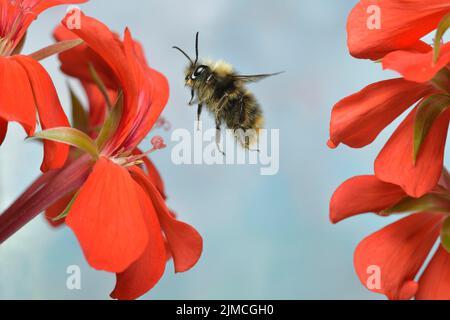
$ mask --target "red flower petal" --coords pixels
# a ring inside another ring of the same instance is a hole
[[[138,186],[131,178],[127,170],[117,165],[105,158],[101,158],[95,165],[93,171],[83,186],[66,219],[66,223],[75,233],[80,243],[89,264],[96,269],[111,272],[122,272],[141,256],[148,244],[148,231],[146,227],[140,202]]]
[[[7,133],[8,126],[8,122],[3,120],[0,117],[0,146],[3,143]]]
[[[403,51],[398,51],[388,54],[383,60],[383,68],[396,71],[398,72],[407,80],[423,83],[432,80],[436,74],[450,62],[450,42],[441,47],[439,58],[435,64],[433,60],[433,50],[430,48],[426,53],[422,53]]]
[[[155,209],[146,193],[139,186],[139,194],[140,202],[149,234],[149,243],[141,257],[122,273],[117,274],[117,280],[115,290],[111,293],[111,297],[115,299],[127,300],[136,299],[146,293],[154,287],[163,275],[166,263],[166,258],[165,245],[160,226]]]
[[[87,16],[80,12],[80,23],[83,27],[79,29],[70,30],[80,38],[83,39],[90,48],[88,55],[94,54],[98,58],[95,60],[88,56],[84,61],[87,64],[94,61],[103,63],[105,65],[109,66],[101,69],[111,69],[117,77],[112,77],[115,79],[119,78],[124,87],[124,91],[126,91],[127,85],[134,85],[135,81],[127,82],[127,80],[132,79],[132,75],[128,63],[127,59],[123,51],[122,45],[116,34],[112,33],[106,25],[95,19]],[[67,27],[68,19],[70,18],[71,12],[69,12],[63,20],[62,24]],[[76,51],[68,51],[68,55],[70,52],[72,57],[76,58],[73,53]],[[89,70],[79,66],[79,64],[74,64],[82,70]],[[84,80],[92,79],[89,74],[89,78]],[[68,63],[70,66],[72,63]],[[115,82],[117,88],[117,82]]]
[[[66,4],[78,4],[87,2],[89,0],[23,0],[19,1],[6,1],[2,1],[1,5],[6,7],[4,11],[10,10],[9,14],[2,18],[4,23],[8,23],[8,25],[2,25],[3,29],[7,29],[16,30],[13,38],[16,46],[21,41],[31,23],[36,20],[38,15],[47,9],[56,6]]]
[[[372,84],[365,88],[361,91],[342,100],[335,105],[332,112],[330,131],[332,145],[338,146],[341,142],[351,147],[358,148],[363,147],[374,141],[381,131],[408,108],[433,90],[430,86],[418,84],[400,79],[393,79]]]
[[[416,300],[450,300],[450,254],[441,245],[435,254],[432,260],[419,280],[419,289],[416,295]]]
[[[90,71],[89,64],[92,64],[97,73],[100,77],[107,88],[117,89],[118,81],[116,76],[113,71],[103,59],[100,55],[95,52],[85,43],[59,54],[59,58],[61,62],[61,70],[65,73],[71,76],[79,79],[83,82],[93,82],[92,76]],[[60,25],[54,30],[53,35],[57,41],[61,41],[79,39],[79,36],[74,33],[62,25]],[[120,41],[118,36],[119,35],[113,34],[116,43]]]
[[[330,218],[333,223],[337,223],[345,219],[362,213],[371,212],[377,213],[396,204],[407,195],[399,186],[392,184],[383,182],[374,176],[358,176],[350,179],[343,183],[334,193],[330,203]]]
[[[22,0],[22,3],[23,7],[28,8],[33,8],[33,13],[38,14],[49,8],[60,5],[79,4],[87,2],[89,0]]]
[[[96,84],[82,81],[82,85],[86,93],[88,99],[89,105],[89,124],[90,128],[96,128],[103,125],[106,117],[107,111],[107,106],[105,98],[101,92]],[[107,89],[110,100],[113,104],[116,99],[117,97],[116,91],[109,89]]]
[[[165,235],[174,260],[175,270],[177,273],[187,271],[193,267],[198,261],[201,255],[203,246],[203,242],[201,237],[195,229],[189,225],[175,219],[167,207],[163,198],[158,190],[151,182],[141,169],[132,168],[133,176],[140,185],[144,188],[151,199],[158,215],[160,223]]]
[[[354,263],[356,271],[361,281],[369,290],[386,295],[390,299],[411,299],[415,294],[418,288],[418,284],[413,280],[425,261],[439,234],[440,230],[440,224],[443,218],[441,215],[425,213],[411,215],[402,219],[382,229],[363,240],[358,246],[355,252]],[[380,287],[369,287],[369,285],[373,285],[371,277],[372,275],[371,267],[379,268],[380,274]]]
[[[405,190],[407,194],[413,197],[421,197],[435,187],[438,182],[442,172],[444,152],[449,122],[449,111],[444,112],[436,119],[423,143],[415,164],[414,165],[413,146],[413,135],[416,109],[414,109],[397,129],[385,146],[378,157],[375,162],[375,172],[377,177],[384,181],[399,185]]]
[[[362,0],[357,4],[349,15],[347,28],[348,34],[348,44],[350,52],[354,57],[374,60],[382,58],[387,54],[392,51],[404,49],[419,50],[422,52],[427,46],[420,42],[421,38],[429,33],[436,28],[440,21],[450,10],[450,3],[440,0]],[[367,27],[373,12],[370,6],[376,6],[379,10],[381,20],[381,24],[379,29]]]
[[[70,125],[68,120],[60,103],[56,90],[50,77],[44,68],[36,61],[26,56],[15,56],[14,59],[21,64],[26,71],[31,85],[41,124],[43,130],[56,127],[69,127]],[[53,169],[61,168],[64,164],[67,158],[69,151],[69,146],[65,144],[48,141],[44,141],[44,159],[41,168],[43,172]]]
[[[36,111],[34,99],[27,73],[19,63],[12,59],[0,57],[0,76],[1,90],[2,94],[0,94],[0,117],[5,121],[14,121],[20,123],[29,136],[33,135],[36,127]]]
[[[161,194],[164,199],[166,199],[165,188],[163,180],[158,170],[154,164],[150,159],[149,157],[145,157],[141,159],[144,163],[145,168],[147,174],[151,181],[157,188]],[[137,155],[143,154],[143,152],[139,149],[135,149],[134,154]]]

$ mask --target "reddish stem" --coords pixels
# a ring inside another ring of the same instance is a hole
[[[89,174],[92,165],[89,157],[83,157],[61,169],[52,171],[44,174],[39,178],[0,216],[0,245],[38,215],[66,195],[77,190],[83,185]]]

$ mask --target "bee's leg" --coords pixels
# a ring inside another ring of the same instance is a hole
[[[222,112],[221,111],[227,102],[229,95],[228,93],[227,93],[223,95],[217,104],[218,106],[218,112]]]
[[[244,139],[245,133],[244,129],[239,126],[234,128],[234,135],[239,144],[243,147],[245,147],[245,143]]]
[[[189,102],[189,106],[192,106],[194,104],[195,94],[194,90],[192,88],[191,93],[191,100]]]
[[[217,148],[222,155],[225,156],[226,154],[222,151],[220,147],[221,137],[221,120],[216,118],[216,133],[215,140]]]
[[[199,103],[197,113],[197,131],[201,130],[200,129],[200,120],[203,108],[203,103]]]
[[[247,115],[245,111],[244,105],[244,96],[241,96],[239,101],[240,107],[240,112],[239,119],[241,127],[240,127],[245,133],[246,131],[243,127],[244,124],[247,120]],[[256,140],[258,143],[257,149],[251,149],[250,146],[250,137],[246,135],[245,134],[245,139],[241,139],[241,143],[244,147],[246,149],[252,152],[256,152],[260,153],[259,146],[259,142],[256,136]]]
[[[246,121],[246,117],[244,105],[243,101],[243,97],[242,95],[239,101],[240,109],[240,113],[239,118],[240,124],[242,124]]]

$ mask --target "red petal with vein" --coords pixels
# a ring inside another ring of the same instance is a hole
[[[79,79],[83,82],[93,82],[92,76],[88,65],[91,63],[107,88],[117,89],[118,81],[116,76],[110,66],[105,62],[101,56],[94,51],[85,43],[59,54],[59,59],[61,62],[61,70],[65,73],[71,76]],[[54,31],[53,36],[57,41],[61,41],[79,39],[79,36],[74,33],[61,24]],[[119,37],[114,33],[114,42],[119,42]]]
[[[139,184],[144,188],[151,199],[158,215],[160,223],[165,235],[174,260],[175,270],[177,272],[185,272],[192,268],[198,261],[201,255],[203,247],[203,242],[201,237],[197,231],[194,228],[187,224],[179,221],[174,218],[167,207],[164,200],[155,186],[151,182],[141,169],[132,168],[132,172],[134,177]]]
[[[378,213],[396,204],[407,195],[399,186],[380,181],[376,176],[358,176],[350,179],[343,183],[334,193],[330,203],[330,218],[333,223],[337,223],[347,218],[363,213],[371,212]]]
[[[133,78],[129,69],[127,58],[123,52],[122,44],[114,33],[112,33],[106,25],[95,19],[87,16],[80,12],[80,22],[83,28],[70,30],[80,38],[83,39],[90,48],[90,52],[93,52],[101,58],[109,67],[118,78],[124,86],[124,91],[126,91],[129,85],[133,87],[135,82],[133,81],[126,81]],[[61,23],[68,28],[66,24],[72,12],[69,12]],[[85,59],[86,63],[92,61],[89,56]]]
[[[100,158],[94,167],[93,171],[83,186],[66,219],[66,223],[75,233],[80,243],[87,260],[91,266],[99,270],[120,273],[126,269],[141,256],[147,246],[149,237],[140,203],[138,186],[131,178],[127,170],[117,165],[105,158]]]
[[[54,227],[58,227],[64,224],[65,220],[66,219],[57,220],[59,221],[55,221],[52,219],[59,217],[66,209],[75,195],[77,193],[75,192],[67,195],[56,202],[56,203],[51,206],[46,210],[45,215],[46,219],[50,225]]]
[[[89,124],[90,128],[96,128],[104,124],[107,112],[107,105],[105,99],[103,95],[96,84],[82,81],[82,85],[85,90],[88,99],[89,105]],[[115,90],[107,89],[107,92],[112,103],[117,99],[117,95]]]
[[[385,146],[378,157],[375,162],[375,172],[377,177],[382,180],[388,182],[401,186],[407,194],[413,197],[421,197],[434,188],[438,182],[442,172],[445,145],[449,123],[449,110],[443,113],[436,119],[423,143],[415,164],[414,165],[413,146],[413,135],[416,109],[414,109],[397,129]]]
[[[12,121],[20,123],[29,136],[33,135],[36,127],[36,111],[35,102],[28,77],[27,73],[19,63],[13,59],[0,57],[0,82],[2,87],[0,97],[0,117],[5,121]]]
[[[149,243],[141,257],[122,273],[117,274],[117,280],[115,290],[111,293],[111,297],[115,299],[126,300],[136,299],[151,290],[158,282],[164,273],[166,262],[166,258],[165,245],[160,226],[155,209],[146,193],[139,186],[139,196],[145,221],[149,234]]]
[[[38,14],[51,7],[52,7],[60,5],[79,4],[87,2],[89,0],[21,0],[23,7],[28,8],[32,8],[34,13]]]
[[[441,245],[419,280],[419,290],[416,295],[416,300],[450,300],[450,254]]]
[[[142,71],[136,57],[136,61],[128,54],[135,49],[129,47],[126,41],[122,44],[112,32],[101,22],[85,15],[81,13],[80,17],[83,27],[72,31],[85,41],[87,45],[107,63],[117,78],[124,94],[124,106],[120,123],[113,137],[106,146],[104,150],[106,154],[111,154],[115,151],[123,148],[122,144],[129,137],[131,130],[139,125],[135,122],[145,118],[138,112],[142,112],[142,108],[149,108],[149,101],[150,89],[148,86],[148,80],[142,75]],[[63,21],[63,25],[66,24],[69,13]]]
[[[158,170],[154,164],[148,157],[144,157],[143,159],[146,170],[148,175],[152,182],[157,188],[161,194],[164,199],[168,198],[166,196],[164,183],[160,174]]]
[[[0,146],[3,143],[7,133],[8,126],[8,122],[3,120],[0,117]]]
[[[42,129],[48,129],[58,127],[69,127],[70,125],[68,120],[60,103],[56,90],[50,77],[44,68],[36,61],[31,58],[24,56],[15,56],[14,59],[20,63],[27,72],[34,96]],[[67,158],[69,151],[69,146],[65,144],[48,141],[44,141],[44,159],[41,168],[43,172],[53,169],[61,168],[64,164]]]
[[[418,285],[414,279],[428,255],[439,235],[442,216],[428,213],[421,213],[412,215],[402,219],[382,229],[363,240],[358,246],[355,252],[354,259],[355,269],[361,281],[369,290],[386,295],[389,299],[398,300],[405,300],[410,299],[417,293]],[[368,285],[376,285],[370,277],[375,275],[370,267],[378,267],[380,272],[380,288],[369,288]]]
[[[132,78],[127,85],[122,84],[125,88],[124,93],[126,104],[119,126],[109,146],[109,150],[120,148],[131,150],[135,149],[145,136],[146,136],[153,125],[147,120],[152,106],[152,94],[151,79],[144,73],[144,69],[135,52],[135,45],[130,32],[127,28],[124,33],[123,49],[127,60],[127,70],[129,70]]]
[[[439,22],[450,11],[450,2],[439,0],[362,0],[357,4],[349,15],[347,27],[348,35],[348,44],[350,52],[354,57],[375,60],[383,57],[390,52],[397,50],[426,50],[427,46],[420,41],[421,38],[429,33],[438,26]],[[369,28],[367,27],[373,12],[369,10],[372,5],[379,9],[381,21],[381,25],[379,29]]]
[[[16,46],[20,42],[31,23],[37,19],[37,16],[48,8],[60,5],[77,4],[87,2],[87,0],[22,0],[18,1],[1,1],[0,8],[2,12],[2,17],[1,30],[15,30],[12,38]]]
[[[433,61],[433,51],[431,48],[425,53],[417,53],[405,51],[398,51],[388,54],[382,61],[384,69],[394,70],[401,74],[406,79],[412,81],[423,83],[432,80],[437,73],[442,69],[445,68],[450,61],[450,42],[441,47],[439,58],[435,64]]]
[[[144,161],[144,165],[146,170],[146,172],[151,181],[157,188],[160,192],[164,199],[166,199],[165,188],[163,180],[158,170],[154,164],[150,159],[149,157],[145,157],[141,159]],[[139,149],[135,149],[134,154],[137,155],[143,154],[143,152]]]
[[[335,147],[342,143],[354,148],[361,148],[373,142],[380,132],[408,108],[434,90],[429,86],[407,81],[400,79],[392,79],[372,84],[365,88],[361,91],[346,98],[337,103],[334,107],[332,113],[330,129],[330,139]]]

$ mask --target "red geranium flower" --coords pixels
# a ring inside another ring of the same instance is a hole
[[[376,60],[382,58],[387,54],[393,51],[400,50],[415,51],[422,52],[427,50],[427,45],[420,40],[424,36],[434,30],[440,21],[450,10],[450,0],[361,0],[353,9],[348,18],[347,30],[348,32],[348,45],[350,52],[354,57],[359,58]],[[379,28],[369,28],[367,22],[374,18],[378,18],[380,23]]]
[[[419,106],[424,104],[429,99],[441,98],[445,92],[437,87],[434,81],[423,83],[418,83],[399,78],[379,82],[371,85],[361,91],[342,100],[334,106],[331,117],[329,146],[333,148],[342,143],[354,148],[361,148],[373,142],[380,132],[414,104],[420,100]],[[418,118],[418,107],[415,107],[409,114],[390,139],[375,162],[375,173],[381,180],[399,185],[411,196],[420,197],[432,189],[438,181],[442,171],[444,152],[448,126],[448,111],[439,114],[422,140],[420,150],[415,158],[414,139],[415,126]]]
[[[443,179],[440,184],[430,193],[420,199],[409,198],[399,186],[381,181],[374,176],[358,176],[347,181],[338,188],[331,199],[330,210],[330,218],[334,224],[348,218],[366,212],[372,212],[382,215],[397,214],[411,212],[420,212],[408,216],[386,227],[363,240],[358,246],[355,252],[354,263],[356,271],[361,281],[369,290],[386,295],[390,299],[410,299],[414,297],[418,299],[450,299],[450,273],[446,270],[450,269],[450,258],[448,236],[449,229],[448,222],[444,222],[450,209],[448,179]],[[420,278],[416,281],[419,272],[433,248],[441,232],[442,244],[436,252],[433,258]],[[373,267],[379,268],[379,286],[371,281]]]
[[[0,3],[0,13],[2,17],[0,24],[0,68],[2,91],[0,98],[0,145],[4,140],[7,132],[8,122],[12,121],[20,123],[30,137],[34,134],[37,120],[36,115],[36,110],[43,129],[61,126],[70,126],[61,106],[55,89],[50,77],[42,66],[32,57],[19,54],[27,29],[40,13],[50,7],[63,4],[87,2],[86,0],[2,0]],[[67,146],[47,140],[44,144],[44,158],[41,169],[45,171],[63,166],[67,156],[68,150]]]
[[[377,59],[381,57],[384,68],[398,71],[404,77],[380,82],[371,85],[359,92],[340,101],[334,106],[331,119],[329,146],[333,148],[343,143],[351,147],[360,148],[369,144],[378,136],[381,131],[415,103],[419,102],[418,106],[412,110],[390,139],[379,155],[375,163],[375,174],[380,180],[400,185],[409,196],[420,197],[432,190],[441,176],[450,114],[450,72],[446,69],[450,59],[450,43],[442,46],[439,43],[445,30],[445,16],[450,10],[450,1],[402,1],[392,0],[390,1],[361,1],[350,14],[348,28],[350,51],[360,57]],[[367,27],[368,9],[372,4],[380,9],[382,25],[380,29],[371,30]],[[418,39],[438,27],[434,49]],[[362,41],[362,37],[368,38]]]
[[[111,297],[120,299],[134,299],[149,291],[159,280],[165,269],[167,256],[165,240],[173,258],[176,272],[185,272],[195,265],[202,253],[202,239],[194,228],[177,220],[166,206],[164,199],[154,182],[139,166],[146,154],[136,154],[137,145],[147,136],[167,102],[169,91],[167,81],[163,75],[143,63],[127,28],[123,42],[99,21],[80,13],[81,29],[71,30],[86,43],[104,62],[114,76],[115,86],[121,93],[108,114],[107,119],[96,140],[76,129],[58,128],[45,131],[35,136],[71,144],[87,153],[56,173],[56,178],[44,176],[21,197],[0,219],[0,242],[25,222],[68,194],[76,193],[67,211],[66,223],[76,234],[87,260],[91,266],[99,270],[117,273],[117,285]]]

